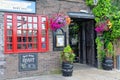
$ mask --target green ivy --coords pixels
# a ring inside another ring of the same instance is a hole
[[[111,24],[112,22],[112,27],[107,31],[105,31],[101,34],[103,35],[99,37],[99,36],[96,38],[97,49],[98,57],[101,61],[102,61],[105,56],[107,56],[107,54],[114,54],[114,50],[113,43],[116,39],[120,38],[120,8],[119,4],[120,0],[98,0],[98,2],[96,6],[95,5],[93,9],[92,10],[92,11],[95,17],[96,24],[103,21],[110,20]],[[86,0],[86,4],[90,6],[92,6],[93,2],[92,1],[94,0]],[[102,37],[102,41],[101,38],[99,38]]]
[[[112,11],[111,12],[111,8],[112,4],[111,6],[111,0],[99,0],[97,6],[95,6],[92,10],[93,13],[95,17],[96,22],[99,22],[104,20],[110,17],[108,16],[110,15]]]
[[[110,53],[107,55],[113,56],[114,55],[113,52],[114,54],[113,46],[112,42],[108,42],[106,45],[107,52]]]
[[[114,40],[120,37],[120,11],[116,12],[114,15],[113,13],[112,19],[112,23],[113,25],[111,33],[111,38]]]
[[[103,49],[104,44],[103,41],[102,42],[100,37],[97,37],[95,41],[97,45],[97,52],[98,56],[97,56],[100,62],[102,62],[102,61],[105,56],[105,51]]]
[[[93,0],[86,0],[86,4],[89,6],[92,6],[94,4]]]

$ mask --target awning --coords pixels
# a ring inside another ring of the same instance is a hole
[[[68,16],[72,18],[76,18],[89,19],[94,19],[96,17],[92,14],[83,12],[68,12]]]

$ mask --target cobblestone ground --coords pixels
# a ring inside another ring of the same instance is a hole
[[[108,71],[95,68],[88,66],[84,64],[75,63],[74,66],[73,76],[69,77],[64,77],[60,74],[50,75],[36,76],[26,78],[12,79],[10,80],[120,80],[120,71],[116,70],[114,70]]]

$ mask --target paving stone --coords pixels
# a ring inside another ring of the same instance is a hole
[[[108,71],[104,70],[95,68],[92,67],[84,64],[75,63],[74,66],[73,76],[69,77],[65,77],[60,74],[48,75],[35,76],[31,77],[22,78],[14,79],[10,79],[13,80],[120,80],[120,71],[116,70],[112,69],[114,70]]]

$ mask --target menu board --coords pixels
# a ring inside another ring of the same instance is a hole
[[[19,54],[19,71],[26,71],[37,70],[38,64],[38,54],[36,53],[21,53],[23,54]]]

